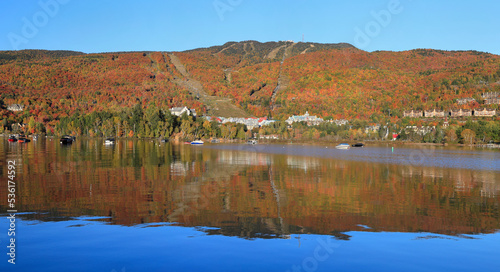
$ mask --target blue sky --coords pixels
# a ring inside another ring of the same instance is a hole
[[[428,48],[448,50],[476,50],[500,54],[500,15],[500,1],[482,0],[471,1],[451,0],[432,1],[428,0],[358,0],[347,1],[291,0],[192,0],[188,1],[158,0],[145,1],[127,0],[116,1],[106,0],[27,0],[23,1],[3,1],[0,5],[0,50],[29,49],[73,50],[87,52],[142,51],[148,50],[169,51],[178,51],[223,44],[229,41],[256,40],[263,42],[285,40],[302,41],[302,34],[307,42],[333,43],[346,42],[368,51],[381,50],[399,51],[420,48]]]

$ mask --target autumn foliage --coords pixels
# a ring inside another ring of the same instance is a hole
[[[143,52],[88,54],[68,51],[40,51],[36,50],[0,52],[0,114],[7,124],[35,122],[35,126],[44,126],[48,132],[55,127],[62,118],[79,114],[83,115],[102,112],[120,113],[129,110],[138,104],[145,110],[150,106],[165,110],[171,107],[184,106],[196,109],[200,116],[207,112],[207,105],[180,81],[199,81],[206,95],[230,99],[234,104],[255,116],[266,116],[283,120],[294,114],[310,113],[322,117],[373,120],[390,113],[393,118],[401,118],[404,110],[475,108],[483,106],[482,93],[500,91],[500,56],[472,51],[445,51],[420,49],[402,52],[366,52],[345,44],[320,44],[283,42],[261,43],[254,41],[232,42],[221,46],[174,53],[190,76],[189,80],[174,64],[166,52]],[[24,111],[15,113],[5,109],[12,104],[20,104],[26,107]],[[458,98],[474,98],[475,102],[463,105],[457,103]],[[498,108],[497,104],[488,107]]]

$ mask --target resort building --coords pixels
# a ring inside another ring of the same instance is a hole
[[[450,112],[451,117],[463,117],[472,116],[472,111],[467,109],[463,110],[464,109],[452,109]]]
[[[419,110],[413,110],[409,111],[405,111],[404,113],[404,117],[417,118],[423,117],[423,112]]]
[[[19,112],[17,111],[22,111],[24,110],[24,106],[19,104],[14,104],[10,105],[6,108],[10,111]]]
[[[328,122],[333,123],[339,126],[346,125],[350,122],[349,121],[344,119],[341,119],[337,120],[331,120]]]
[[[295,115],[288,118],[285,122],[289,124],[290,125],[296,122],[306,122],[308,126],[314,125],[318,125],[325,121],[321,118],[317,118],[319,117],[308,115],[310,114],[306,111],[307,112],[303,115]]]
[[[477,101],[473,98],[463,98],[461,99],[457,99],[457,103],[460,105],[464,105],[469,103]]]
[[[498,97],[496,98],[491,98],[485,99],[484,104],[489,105],[496,104],[500,104],[500,98]]]
[[[194,109],[189,109],[186,107],[173,107],[175,108],[171,108],[170,111],[172,115],[179,116],[183,115],[185,113],[188,115],[196,117],[196,110]]]
[[[500,97],[500,92],[489,92],[487,93],[483,93],[482,96],[483,99],[498,98]]]
[[[248,129],[252,129],[258,127],[267,126],[272,124],[276,122],[276,120],[268,120],[267,117],[255,118],[239,118],[231,117],[227,118],[223,117],[217,117],[203,116],[203,118],[209,121],[215,120],[217,122],[222,124],[229,123],[243,124],[247,126]]]
[[[440,110],[433,109],[433,110],[424,111],[424,116],[426,117],[433,118],[433,117],[437,118],[441,118],[445,117],[445,112]]]
[[[265,119],[261,121],[259,119],[259,124],[261,127],[264,126],[268,126],[276,122],[276,120],[267,120],[267,118],[265,118]]]
[[[487,92],[489,93],[484,93],[483,92],[482,97],[484,100],[484,104],[488,105],[495,104],[500,104],[500,92]]]
[[[474,116],[487,117],[492,117],[496,115],[496,110],[492,109],[488,109],[484,108],[482,109],[478,109],[474,110]]]

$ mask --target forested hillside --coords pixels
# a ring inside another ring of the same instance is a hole
[[[401,118],[403,110],[418,109],[432,109],[471,108],[484,107],[481,94],[485,92],[496,92],[500,90],[500,56],[472,51],[445,51],[421,49],[402,52],[365,52],[347,44],[330,44],[244,41],[227,43],[221,46],[191,50],[183,52],[140,52],[87,54],[70,51],[54,51],[32,50],[0,52],[0,112],[4,127],[16,123],[27,123],[31,120],[47,131],[54,127],[65,117],[106,112],[116,116],[130,116],[134,107],[146,110],[150,107],[166,110],[171,107],[184,106],[196,109],[199,114],[240,117],[255,116],[266,116],[283,120],[293,114],[311,113],[323,117],[369,120],[376,121],[391,114],[392,118]],[[19,104],[25,106],[22,112],[7,111],[7,105]],[[457,103],[458,98],[474,98],[475,102],[464,104]],[[498,108],[498,103],[487,107]]]
[[[257,115],[269,115],[280,118],[307,111],[325,117],[369,119],[374,116],[388,114],[390,109],[395,116],[401,117],[402,111],[413,109],[429,109],[474,108],[482,105],[481,93],[500,90],[500,56],[472,51],[445,51],[421,49],[402,52],[377,52],[369,53],[344,44],[330,45],[299,43],[278,43],[273,46],[277,52],[264,48],[255,47],[256,41],[226,45],[225,50],[218,47],[181,53],[178,55],[193,74],[204,84],[205,88],[215,95],[232,98],[241,107]],[[466,105],[458,105],[455,100],[460,98],[475,98],[477,102]],[[281,87],[276,90],[279,82]]]

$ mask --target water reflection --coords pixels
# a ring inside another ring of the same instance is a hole
[[[0,145],[3,166],[1,175],[5,176],[7,159],[16,159],[20,165],[17,176],[19,187],[18,203],[20,211],[33,212],[21,216],[27,220],[64,221],[72,217],[99,216],[108,223],[129,226],[147,223],[171,223],[184,226],[199,227],[206,233],[247,238],[287,238],[295,234],[329,234],[341,239],[350,239],[344,232],[355,231],[425,232],[451,235],[496,232],[500,227],[499,205],[500,201],[500,172],[466,167],[461,169],[393,164],[370,155],[377,150],[366,148],[361,160],[343,160],[332,157],[301,156],[294,146],[287,146],[286,153],[277,154],[252,152],[239,149],[200,147],[181,145],[160,144],[154,141],[122,140],[111,146],[103,146],[102,141],[80,139],[70,146],[62,146],[55,140],[43,139],[28,145],[10,144],[6,141]],[[437,159],[455,158],[461,155],[459,151],[440,150]],[[476,156],[490,158],[498,155],[472,153]],[[5,191],[1,190],[0,198],[6,198]],[[472,152],[464,151],[468,157]]]

